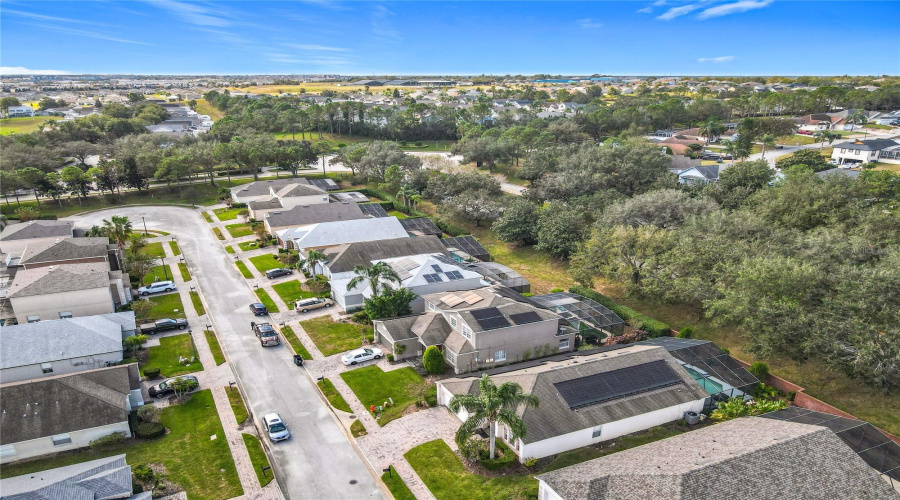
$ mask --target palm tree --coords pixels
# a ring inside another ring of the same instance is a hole
[[[846,118],[846,122],[856,125],[864,124],[868,123],[868,117],[866,113],[862,110],[858,110]],[[850,129],[853,130],[852,124]]]
[[[718,136],[726,130],[724,126],[716,117],[711,117],[699,124],[699,133],[706,138],[706,144],[708,145],[712,139]]]
[[[347,283],[347,289],[350,290],[367,280],[374,296],[378,296],[381,292],[390,289],[389,282],[393,282],[399,285],[402,281],[396,271],[385,262],[378,262],[370,266],[357,265],[353,272],[357,275]]]
[[[312,275],[316,275],[316,266],[325,263],[327,259],[326,255],[322,252],[318,250],[310,250],[307,255],[305,260],[301,260],[298,264],[298,268],[302,269],[303,265],[310,271]]]
[[[762,151],[762,158],[765,158],[765,154],[767,150],[776,147],[774,135],[770,134],[766,134],[761,138],[762,146],[763,146]]]
[[[519,384],[512,382],[506,382],[497,387],[486,373],[478,382],[478,395],[466,394],[458,394],[451,399],[449,407],[452,412],[457,413],[464,408],[468,414],[468,418],[459,428],[455,437],[457,444],[462,445],[468,437],[476,432],[486,421],[489,425],[490,431],[490,460],[495,458],[496,423],[502,423],[511,429],[513,440],[526,436],[526,429],[523,421],[515,412],[520,406],[537,408],[539,404],[538,398],[531,394],[525,394]]]
[[[724,152],[731,157],[731,163],[733,164],[734,160],[737,156],[739,147],[737,145],[734,141],[727,140],[723,140],[722,143]]]
[[[132,224],[128,217],[122,216],[112,216],[110,220],[103,220],[103,224],[102,231],[105,236],[116,242],[120,249],[123,249],[126,242],[127,242],[132,231]]]
[[[397,196],[403,200],[404,206],[410,207],[411,196],[412,196],[418,193],[408,185],[402,185],[398,191]]]

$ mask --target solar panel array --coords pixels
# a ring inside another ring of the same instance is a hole
[[[581,329],[583,324],[592,329],[608,331],[619,336],[624,330],[624,321],[616,314],[606,307],[588,298],[569,292],[558,292],[530,298],[558,314],[569,322],[571,326]]]
[[[357,205],[363,212],[365,214],[370,216],[374,218],[378,218],[389,217],[389,215],[383,207],[378,203],[362,203]]]
[[[332,179],[317,179],[315,180],[309,180],[310,184],[326,191],[331,191],[340,189],[339,185],[335,183]]]
[[[455,270],[447,272],[446,271],[445,275],[450,281],[459,280],[463,279],[465,277],[459,271]]]
[[[573,410],[608,401],[683,383],[678,374],[663,360],[652,361],[652,362],[556,383],[555,386],[559,394]]]
[[[414,218],[400,219],[400,222],[406,231],[422,235],[434,235],[441,236],[443,233],[434,223],[430,218],[424,217],[416,217]]]
[[[528,311],[528,312],[513,314],[509,316],[510,320],[517,325],[532,323],[542,321],[540,315],[533,311]]]
[[[435,283],[444,282],[442,274],[434,273],[431,274],[427,274],[423,275],[423,277],[426,281],[428,283]]]
[[[412,271],[420,266],[416,261],[408,258],[404,258],[397,261],[390,263],[391,268],[397,273],[402,280],[409,279],[412,275]]]
[[[490,261],[491,257],[488,251],[472,236],[459,236],[461,237],[444,238],[440,241],[452,252],[456,253],[461,252],[465,254],[459,256],[463,258],[467,257],[483,261]]]
[[[489,330],[507,327],[510,326],[509,320],[495,307],[487,308],[476,310],[470,312],[473,318],[483,330]]]

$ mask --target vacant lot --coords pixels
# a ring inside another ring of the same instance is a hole
[[[158,368],[163,377],[173,377],[203,370],[202,364],[198,358],[190,362],[196,355],[190,334],[186,333],[167,337],[160,338],[160,345],[150,347],[148,361],[141,368],[145,370]],[[179,362],[181,358],[190,363]]]
[[[301,322],[300,324],[325,357],[360,347],[364,337],[368,340],[372,339],[372,327],[353,323],[339,323],[332,321],[330,317],[324,316]]]

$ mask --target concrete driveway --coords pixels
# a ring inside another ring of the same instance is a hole
[[[285,345],[263,349],[250,330],[250,322],[255,320],[247,305],[257,300],[234,266],[233,257],[226,253],[198,211],[180,207],[138,206],[107,210],[69,218],[80,228],[89,228],[114,215],[129,217],[136,230],[143,229],[141,217],[145,218],[148,229],[167,231],[177,237],[179,245],[208,304],[209,313],[237,377],[245,392],[253,418],[257,423],[265,413],[278,412],[285,419],[292,433],[292,439],[271,446],[277,478],[287,498],[297,500],[307,498],[336,499],[384,499],[383,494],[361,458],[351,445],[332,413],[320,398],[310,379],[292,361],[290,349]]]

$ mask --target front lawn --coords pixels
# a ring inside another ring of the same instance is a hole
[[[221,221],[225,221],[237,219],[239,213],[244,210],[248,210],[245,208],[220,208],[213,211],[218,219]]]
[[[225,225],[225,228],[233,238],[237,238],[252,235],[253,233],[252,226],[248,223],[240,223],[238,224]]]
[[[237,422],[239,424],[243,423],[249,416],[249,414],[245,404],[237,387],[233,387],[229,386],[224,388],[228,396],[230,405]]]
[[[363,339],[372,340],[373,336],[372,327],[353,323],[335,323],[328,315],[301,322],[300,324],[325,357],[360,347]]]
[[[331,405],[333,407],[338,410],[348,413],[352,413],[352,410],[349,405],[340,393],[336,389],[331,381],[327,377],[317,382],[318,387]]]
[[[386,472],[380,477],[390,491],[395,500],[416,500],[416,498],[396,471],[392,470],[391,472]]]
[[[266,271],[273,269],[285,267],[283,263],[279,261],[275,258],[276,254],[265,254],[249,258],[250,261],[261,274],[265,274]]]
[[[259,248],[259,245],[257,241],[253,240],[254,241],[249,241],[241,243],[238,244],[238,247],[244,252],[252,250]]]
[[[154,368],[158,368],[162,377],[173,377],[203,370],[202,364],[195,353],[190,334],[186,333],[160,338],[160,345],[149,347],[149,356],[147,362],[141,367],[142,371]],[[188,360],[195,358],[193,362],[187,364],[179,362],[179,358]]]
[[[373,405],[378,406],[392,398],[394,403],[392,406],[383,409],[381,417],[377,422],[382,426],[391,421],[400,417],[405,409],[417,401],[412,387],[423,383],[423,379],[411,366],[386,372],[377,366],[368,366],[342,373],[341,377],[353,391],[364,407],[368,409]]]
[[[97,451],[85,449],[28,461],[4,465],[0,471],[0,477],[6,478],[74,464],[125,453],[128,464],[133,467],[143,464],[160,464],[164,466],[167,479],[183,488],[189,498],[203,500],[222,500],[240,496],[243,492],[221,423],[210,390],[202,390],[193,394],[187,402],[163,408],[160,420],[170,431],[159,439],[144,441],[130,438],[125,445],[112,449]],[[210,439],[214,434],[217,439]]]
[[[242,434],[243,440],[248,452],[252,464],[261,486],[264,486],[271,482],[274,476],[271,470],[263,472],[262,467],[269,467],[269,462],[261,443],[256,436],[248,434]]]
[[[174,256],[178,256],[182,254],[179,247],[176,241],[169,241],[168,243],[172,252]]]
[[[158,281],[171,280],[172,276],[168,265],[159,265],[150,268],[146,274],[142,278],[142,284],[148,284]]]
[[[191,291],[189,292],[193,306],[198,316],[203,316],[206,312],[199,294],[197,291]]]
[[[215,362],[217,366],[225,363],[226,359],[216,336],[214,332],[210,330],[205,330],[204,333],[208,344]]]
[[[274,302],[266,291],[262,289],[256,290],[256,294],[262,304],[264,304],[270,313],[275,312],[279,312],[279,308]]]
[[[297,280],[290,280],[272,286],[273,289],[289,307],[292,307],[296,300],[314,297],[317,295],[313,292],[304,289],[301,282]]]
[[[153,258],[165,258],[165,253],[161,242],[155,242],[148,244],[141,249],[139,253],[146,255]]]
[[[235,261],[235,264],[244,278],[248,279],[252,279],[253,275],[251,271],[247,268],[244,262],[237,260],[239,261]]]
[[[293,330],[290,326],[284,326],[281,330],[282,334],[293,349],[296,354],[300,355],[305,360],[313,359],[311,355],[304,345],[301,342]]]
[[[184,308],[180,295],[176,292],[168,294],[153,296],[148,299],[153,305],[148,314],[148,323],[160,319],[171,318],[176,319],[185,317]]]

